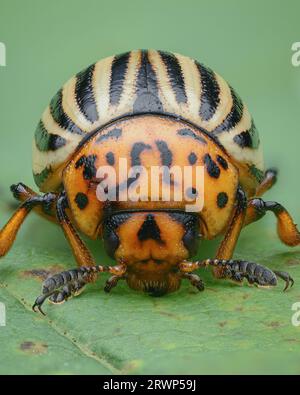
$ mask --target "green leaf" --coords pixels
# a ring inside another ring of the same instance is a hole
[[[226,281],[213,279],[209,270],[199,271],[206,284],[206,290],[201,294],[185,282],[179,292],[159,298],[153,298],[131,290],[123,282],[108,295],[103,290],[105,275],[94,285],[88,285],[82,294],[62,305],[45,304],[46,317],[33,313],[31,307],[36,296],[40,294],[42,280],[51,273],[75,266],[60,229],[38,217],[33,216],[25,225],[21,235],[13,249],[1,262],[1,286],[0,301],[5,303],[7,311],[7,327],[0,327],[0,339],[2,347],[0,358],[0,369],[1,373],[132,373],[236,373],[299,373],[299,328],[292,325],[292,304],[300,300],[300,272],[299,268],[300,252],[292,252],[278,242],[274,231],[260,224],[250,225],[241,237],[237,257],[245,256],[276,269],[286,269],[295,278],[296,284],[290,291],[282,293],[283,282],[276,288],[267,290],[246,286],[241,287]],[[99,256],[99,242],[89,243],[95,254]],[[108,260],[103,252],[98,263]],[[209,249],[203,249],[201,255],[209,255]],[[290,362],[282,364],[283,359]],[[32,239],[34,233],[37,239]]]

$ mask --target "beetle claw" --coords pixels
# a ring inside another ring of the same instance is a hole
[[[283,292],[287,291],[288,288],[292,288],[294,284],[294,280],[289,274],[289,273],[282,271],[274,271],[275,275],[285,281],[285,286],[283,290]]]

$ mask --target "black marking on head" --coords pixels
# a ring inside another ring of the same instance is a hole
[[[223,156],[217,155],[217,158],[216,156],[217,161],[225,171],[226,170],[228,169],[228,165],[227,161],[222,157]]]
[[[60,89],[52,99],[50,103],[50,111],[53,118],[59,125],[61,127],[66,130],[67,130],[72,133],[83,135],[85,134],[69,117],[65,112],[63,108],[62,101],[62,89]]]
[[[82,210],[88,205],[88,199],[87,195],[81,192],[80,192],[76,194],[75,201],[79,209]]]
[[[220,98],[219,96],[220,92],[220,88],[216,78],[215,74],[212,70],[197,62],[195,62],[196,65],[200,74],[201,84],[201,103],[199,111],[199,115],[203,120],[207,121],[211,119],[215,113],[218,106],[220,102]]]
[[[216,163],[211,157],[208,153],[206,154],[205,154],[204,158],[203,158],[206,169],[209,175],[214,178],[218,178],[220,175],[220,169]]]
[[[197,155],[193,152],[191,152],[188,157],[188,160],[190,165],[194,165],[196,163],[198,158],[197,159]]]
[[[220,192],[219,194],[218,192],[217,199],[217,206],[220,208],[224,208],[226,205],[228,201],[228,196],[226,192]]]
[[[35,132],[35,142],[38,149],[43,152],[51,150],[52,151],[54,151],[66,145],[66,139],[58,135],[50,133],[46,129],[42,120],[40,120],[40,121]]]
[[[237,94],[231,86],[230,88],[231,94],[233,101],[232,107],[229,113],[226,117],[225,120],[212,131],[213,134],[218,134],[223,132],[224,131],[228,131],[238,124],[242,118],[244,105],[241,99]]]
[[[187,188],[185,193],[187,197],[191,199],[195,199],[198,195],[197,189],[193,187],[188,187],[190,188]]]
[[[111,138],[115,138],[118,139],[122,134],[122,129],[118,128],[115,128],[110,130],[106,133],[101,135],[97,138],[96,143],[100,143],[107,140]]]
[[[114,152],[108,152],[106,155],[106,160],[109,165],[113,166],[115,163],[115,157],[113,153]]]
[[[142,142],[137,142],[136,144],[135,142],[131,150],[131,165],[134,166],[140,166],[141,164],[140,153],[141,155],[142,151],[151,149],[151,146]]]
[[[160,230],[155,220],[154,215],[150,214],[149,213],[146,217],[146,218],[138,232],[137,236],[140,241],[145,241],[149,239],[155,240],[156,241],[160,244],[164,244],[163,240],[161,238],[160,234]]]
[[[207,144],[206,140],[202,137],[190,129],[186,128],[182,129],[180,129],[177,133],[179,136],[188,137],[193,139],[201,143],[206,144]]]
[[[93,87],[93,75],[95,67],[95,63],[87,68],[76,75],[77,79],[75,89],[75,95],[77,103],[81,111],[89,121],[93,123],[93,122],[97,121],[99,117],[94,96]]]
[[[128,53],[121,54],[114,57],[112,64],[111,71],[110,94],[110,104],[115,105],[119,103],[121,95],[123,91],[123,86],[125,79],[126,74],[131,53],[127,52]]]
[[[237,144],[242,148],[251,148],[255,149],[258,148],[259,144],[259,140],[257,131],[254,123],[252,119],[252,121],[251,126],[249,130],[244,131],[233,137],[234,142]]]
[[[172,152],[169,148],[166,142],[162,140],[158,140],[155,142],[157,147],[160,152],[161,161],[163,166],[165,166],[170,167],[172,163],[172,156],[173,158]]]
[[[95,166],[95,162],[97,158],[97,155],[92,155],[86,156],[84,155],[78,159],[75,165],[76,170],[77,169],[83,166],[84,166],[83,175],[84,179],[89,180],[95,177],[97,172],[97,170]]]
[[[119,227],[129,219],[133,215],[130,213],[119,213],[111,216],[104,220],[103,225],[103,236],[104,246],[106,251],[110,257],[114,258],[114,255],[120,243],[119,237],[116,231]]]
[[[141,53],[141,62],[137,77],[136,84],[136,91],[137,97],[133,105],[133,112],[136,113],[159,112],[163,111],[163,107],[158,94],[157,78],[154,70],[149,60],[147,50],[143,50]]]
[[[174,54],[169,53],[161,51],[158,51],[166,67],[170,83],[174,93],[176,97],[177,103],[187,103],[187,98],[185,90],[185,85],[183,76],[180,64],[178,60]]]
[[[184,212],[168,213],[168,215],[175,221],[183,226],[185,230],[182,241],[185,247],[189,253],[189,256],[192,256],[196,254],[198,245],[199,235],[199,218],[197,215],[191,214]]]

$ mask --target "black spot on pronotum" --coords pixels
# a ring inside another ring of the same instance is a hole
[[[160,230],[157,224],[153,215],[149,213],[146,217],[146,218],[138,232],[137,236],[140,241],[144,241],[150,239],[154,240],[161,244],[163,244],[164,243],[160,235]]]
[[[227,193],[223,192],[220,192],[217,196],[217,204],[219,208],[224,208],[226,205],[228,201],[228,197]]]
[[[217,158],[216,156],[217,161],[225,171],[226,170],[228,169],[228,165],[227,161],[222,157],[223,156],[217,155]]]
[[[198,158],[197,159],[197,155],[193,152],[191,152],[188,157],[188,160],[190,165],[194,165],[196,163]]]
[[[115,157],[113,153],[112,152],[108,152],[106,155],[106,160],[109,165],[113,166],[115,163]]]
[[[95,162],[97,158],[97,156],[96,155],[92,155],[86,156],[82,155],[84,156],[80,157],[78,161],[76,162],[75,167],[76,169],[81,167],[83,166],[84,167],[83,174],[84,179],[89,180],[95,177],[97,172],[97,170],[95,166]]]
[[[190,187],[186,189],[186,196],[191,199],[195,199],[197,197],[198,193],[196,189],[197,188],[191,187]]]
[[[193,131],[192,130],[187,128],[182,128],[184,129],[180,129],[177,133],[179,136],[188,137],[193,139],[201,143],[206,144],[207,144],[206,140],[204,138],[197,134]]]
[[[220,169],[216,163],[211,157],[209,153],[205,154],[204,158],[203,158],[206,169],[209,175],[214,178],[218,178],[220,175]]]
[[[88,204],[88,199],[87,195],[81,192],[77,193],[77,194],[75,198],[75,201],[79,209],[83,210]]]
[[[134,166],[140,166],[141,164],[140,155],[143,151],[147,149],[147,150],[151,149],[151,146],[142,142],[137,142],[136,144],[135,142],[131,150],[131,165]]]
[[[172,152],[169,148],[166,142],[161,140],[156,141],[156,143],[157,148],[160,152],[161,162],[163,166],[165,166],[170,167],[172,163],[172,159],[173,157]]]
[[[96,143],[100,143],[109,139],[114,138],[118,139],[122,134],[122,129],[116,128],[110,130],[106,133],[101,135],[97,138]]]

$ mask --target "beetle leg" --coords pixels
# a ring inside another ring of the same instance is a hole
[[[280,239],[284,244],[291,246],[296,246],[300,244],[300,234],[291,216],[285,208],[280,204],[276,202],[270,201],[265,201],[260,198],[254,198],[249,201],[245,221],[245,225],[249,224],[258,220],[264,216],[268,210],[269,211],[273,212],[277,218],[277,232]]]
[[[216,259],[231,259],[242,228],[243,226],[246,213],[247,205],[247,199],[245,193],[240,186],[237,191],[237,203],[235,209],[228,228],[222,241],[219,247],[216,255]],[[224,275],[224,270],[221,266],[216,266],[213,271],[215,276],[218,278],[222,278]]]
[[[25,219],[32,209],[39,207],[40,210],[47,212],[48,209],[55,201],[58,196],[52,193],[48,193],[44,195],[36,195],[29,197],[22,203],[9,220],[4,227],[0,231],[0,257],[4,256],[8,252],[12,245],[21,226]]]
[[[258,186],[254,195],[258,197],[263,195],[266,192],[276,183],[277,179],[278,172],[277,169],[273,168],[270,168],[265,171],[264,177],[262,181]]]
[[[82,289],[83,286],[94,281],[96,275],[103,272],[108,272],[122,278],[126,271],[126,267],[122,265],[112,266],[106,266],[98,265],[96,266],[82,267],[59,273],[50,277],[43,282],[42,289],[42,294],[36,299],[32,308],[35,312],[37,308],[41,313],[45,315],[41,308],[45,300],[49,298],[52,303],[62,303]]]
[[[290,282],[293,287],[294,281],[288,273],[284,272],[271,271],[271,270],[261,265],[251,262],[243,260],[210,259],[205,259],[207,260],[192,262],[184,262],[180,263],[179,268],[183,273],[189,273],[199,268],[210,266],[216,267],[220,267],[223,269],[224,277],[231,279],[238,282],[242,282],[244,278],[251,284],[256,284],[260,286],[277,286],[277,277],[283,279],[286,283],[284,291],[290,286]]]
[[[22,203],[29,199],[42,197],[27,186],[20,182],[21,183],[11,185],[10,189],[13,195],[16,200]],[[55,199],[50,199],[46,204],[42,205],[37,205],[32,208],[38,214],[52,222],[58,223],[56,216],[55,207]]]
[[[58,221],[62,228],[64,232],[65,236],[69,243],[71,247],[72,252],[79,266],[94,266],[95,264],[94,259],[86,246],[79,236],[67,215],[66,211],[68,204],[65,193],[63,192],[58,196],[56,204],[56,213]]]
[[[204,283],[200,277],[197,274],[193,273],[183,273],[182,276],[182,278],[189,280],[191,284],[195,287],[200,291],[203,291],[205,288]]]
[[[123,274],[123,276],[116,275],[113,275],[107,280],[104,288],[104,291],[108,293],[110,292],[112,288],[116,287],[119,281],[126,278]]]

